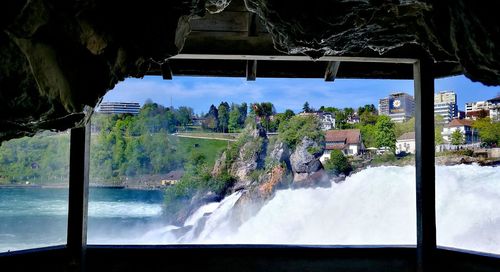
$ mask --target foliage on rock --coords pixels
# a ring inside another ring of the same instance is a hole
[[[287,121],[280,124],[279,129],[279,139],[283,142],[287,144],[292,150],[301,142],[303,138],[307,137],[313,141],[324,142],[324,135],[320,128],[322,127],[318,119],[313,116],[302,116],[298,115],[292,117]]]

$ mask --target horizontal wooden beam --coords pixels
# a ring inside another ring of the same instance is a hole
[[[325,73],[325,81],[329,82],[333,82],[335,79],[337,75],[338,70],[340,65],[340,62],[336,61],[329,61],[327,64],[327,65]]]
[[[357,57],[335,56],[324,56],[319,58],[315,60],[308,56],[298,55],[241,55],[207,54],[180,54],[173,56],[169,59],[187,59],[210,60],[266,60],[289,61],[321,61],[344,62],[358,62],[381,63],[413,64],[416,62],[416,59],[404,58],[389,58],[367,57]]]

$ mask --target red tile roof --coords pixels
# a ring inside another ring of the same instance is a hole
[[[467,126],[471,127],[473,123],[473,121],[472,120],[462,119],[454,119],[446,126],[449,127],[456,127]]]
[[[344,130],[330,130],[326,131],[325,140],[327,142],[341,142],[343,141],[347,144],[359,144],[360,142],[360,130],[358,129],[348,129]]]

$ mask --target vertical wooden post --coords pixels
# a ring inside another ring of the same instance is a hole
[[[433,270],[433,259],[436,249],[436,229],[435,206],[435,161],[434,116],[434,79],[432,69],[432,62],[428,60],[419,60],[414,65],[414,83],[416,120],[415,125],[416,149],[416,174],[417,244],[417,272],[428,272]]]
[[[69,271],[84,271],[85,256],[87,235],[87,222],[89,167],[90,126],[89,121],[86,126],[72,129],[70,139],[70,158],[69,181],[69,197],[68,220],[67,243],[69,258]]]
[[[257,64],[257,60],[247,60],[246,65],[246,77],[247,81],[254,81],[256,80]]]

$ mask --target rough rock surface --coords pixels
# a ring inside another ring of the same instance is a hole
[[[244,222],[256,214],[264,204],[273,197],[277,189],[279,189],[283,184],[288,182],[287,175],[287,169],[279,165],[277,165],[261,176],[259,180],[255,182],[246,188],[241,196],[235,204],[232,213],[233,222]]]
[[[142,77],[148,70],[151,65],[163,62],[169,57],[178,53],[183,45],[185,36],[189,33],[188,21],[190,16],[203,15],[205,10],[202,1],[186,1],[182,0],[166,1],[144,1],[139,4],[113,0],[109,1],[96,1],[92,0],[76,1],[26,0],[22,1],[7,0],[0,9],[0,92],[0,141],[24,135],[30,135],[42,129],[66,129],[78,125],[84,117],[84,105],[95,106],[99,99],[118,82],[129,76]]]
[[[300,1],[246,0],[247,7],[258,15],[266,25],[272,36],[276,47],[288,53],[303,53],[316,58],[325,55],[418,57],[425,55],[433,58],[436,62],[455,64],[471,79],[489,85],[500,85],[500,19],[495,8],[479,1],[462,0],[452,1],[428,0],[340,0],[332,1],[312,0],[305,3]]]
[[[283,163],[290,169],[291,168],[290,157],[290,148],[285,143],[278,141],[276,141],[272,147],[272,148],[268,155],[267,159],[269,162],[269,164],[273,165]]]
[[[255,170],[262,169],[263,170],[266,156],[267,143],[268,141],[266,131],[261,128],[251,131],[251,139],[244,144],[239,151],[238,157],[236,159],[232,164],[229,170],[230,175],[238,179],[233,189],[236,190],[246,187],[256,179],[251,175]]]
[[[322,153],[322,149],[323,147],[315,141],[305,136],[295,149],[295,151],[291,154],[290,159],[292,170],[294,174],[308,174],[316,172],[323,168],[323,167],[319,159]],[[321,151],[314,154],[311,154],[310,150],[315,150],[321,150]]]
[[[0,8],[0,101],[0,141],[33,133],[45,129],[65,129],[79,125],[84,117],[83,110],[85,105],[94,106],[105,93],[126,77],[142,77],[151,66],[158,65],[182,49],[186,35],[190,32],[189,20],[195,16],[203,16],[207,10],[212,13],[222,11],[230,0],[203,0],[143,1],[139,4],[120,1],[71,0],[65,1],[41,0],[6,0]],[[471,79],[489,85],[500,85],[500,18],[494,4],[468,0],[445,1],[435,0],[339,0],[331,1],[313,0],[307,1],[245,0],[247,7],[261,18],[271,35],[277,49],[289,53],[306,54],[315,58],[324,55],[349,56],[430,57],[437,63],[449,65],[450,70],[462,72]]]

